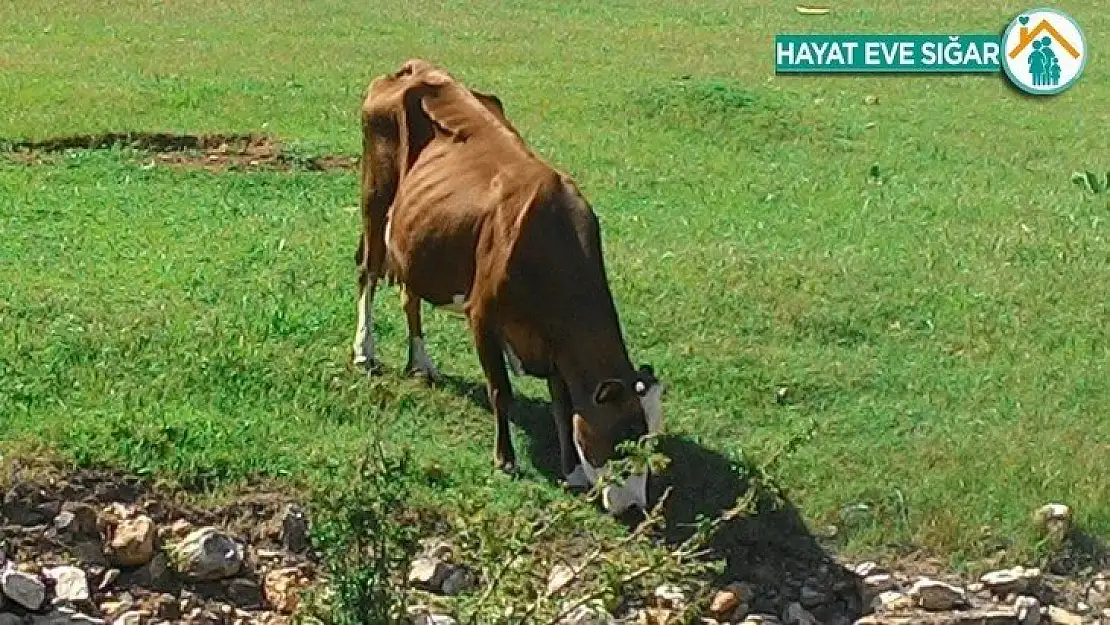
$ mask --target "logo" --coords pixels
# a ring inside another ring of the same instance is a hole
[[[1024,92],[1034,95],[1052,95],[1064,91],[1077,81],[1085,67],[1087,54],[1085,38],[1077,23],[1069,16],[1059,10],[1048,8],[1029,10],[1010,23],[1002,37],[1003,52],[1001,66],[1012,83]]]
[[[1075,20],[1059,10],[1048,8],[1026,10],[1009,23],[1003,35],[983,33],[931,33],[927,34],[851,33],[803,33],[777,34],[774,39],[775,74],[847,73],[858,74],[886,73],[891,74],[1002,74],[1019,89],[1031,95],[1052,95],[1066,90],[1078,80],[1085,66],[1088,54],[1085,37]]]

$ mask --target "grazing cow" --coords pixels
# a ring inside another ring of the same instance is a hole
[[[517,373],[547,380],[560,444],[561,468],[569,484],[582,488],[596,483],[619,443],[662,431],[661,386],[649,364],[637,368],[631,363],[606,275],[598,219],[570,176],[559,173],[532,151],[506,117],[499,98],[468,89],[446,71],[415,58],[395,72],[377,77],[368,87],[362,109],[363,145],[361,199],[363,230],[356,254],[359,274],[353,361],[371,371],[377,368],[372,331],[372,306],[378,279],[401,285],[409,336],[407,370],[438,380],[440,375],[424,347],[420,302],[461,313],[468,320],[496,420],[495,462],[503,471],[514,472],[517,464],[508,426],[512,392],[505,356]],[[646,509],[646,474],[603,489],[603,506],[616,515],[633,505]]]

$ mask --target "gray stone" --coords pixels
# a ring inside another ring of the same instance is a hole
[[[173,559],[179,572],[188,577],[200,581],[213,581],[233,577],[242,569],[244,558],[244,548],[227,535],[212,527],[205,527],[193,531],[173,548]]]
[[[443,582],[451,572],[451,567],[446,563],[436,558],[420,557],[412,561],[408,577],[408,582],[417,588],[433,592],[440,592]]]
[[[923,578],[917,581],[911,589],[909,594],[920,607],[930,611],[948,611],[968,604],[965,591],[960,588],[940,581]]]
[[[232,580],[225,585],[224,591],[228,601],[236,606],[249,609],[261,606],[263,599],[263,592],[261,586],[256,582],[246,579],[239,578]]]
[[[914,607],[914,599],[905,593],[892,590],[880,593],[869,605],[872,610],[876,612],[895,612],[904,611]]]
[[[453,567],[453,570],[446,576],[441,585],[441,590],[444,595],[452,596],[457,595],[470,589],[474,586],[473,576],[464,567]]]
[[[99,539],[99,534],[97,524],[97,511],[90,505],[77,502],[66,502],[59,513],[54,519],[53,523],[56,531],[60,535],[76,539]]]
[[[1016,599],[1014,607],[1019,625],[1039,625],[1041,617],[1041,606],[1040,602],[1036,597],[1026,596],[1021,596]]]
[[[293,504],[288,504],[283,511],[281,539],[283,546],[292,553],[299,554],[305,551],[309,545],[309,527],[305,513],[300,507]]]
[[[1083,617],[1056,606],[1048,606],[1047,615],[1050,621],[1055,625],[1084,625],[1084,621]]]
[[[106,621],[102,619],[83,614],[67,607],[60,607],[45,615],[35,615],[32,621],[33,625],[104,625]]]
[[[74,603],[86,602],[90,600],[90,592],[86,574],[82,569],[71,566],[61,566],[45,570],[43,575],[55,581],[54,593],[57,599],[63,602]]]
[[[45,601],[46,591],[45,584],[36,576],[25,573],[12,568],[7,568],[0,575],[0,590],[12,601],[29,610],[34,611],[40,609]]]

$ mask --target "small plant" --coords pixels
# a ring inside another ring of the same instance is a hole
[[[379,443],[370,445],[352,475],[340,475],[335,488],[319,489],[317,496],[313,540],[326,566],[329,597],[326,606],[317,608],[318,613],[309,615],[331,625],[383,625],[401,622],[406,615],[406,596],[404,590],[404,574],[418,546],[419,532],[417,524],[406,521],[415,473],[409,450],[389,455]]]
[[[1088,191],[1096,194],[1106,192],[1110,189],[1110,172],[1107,172],[1105,176],[1100,177],[1097,173],[1088,170],[1083,172],[1074,172],[1071,177],[1072,182]]]

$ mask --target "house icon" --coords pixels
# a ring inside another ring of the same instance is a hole
[[[1010,59],[1016,59],[1019,54],[1043,33],[1045,33],[1052,37],[1063,49],[1075,59],[1079,59],[1081,53],[1049,23],[1046,19],[1042,19],[1031,31],[1027,25],[1022,25],[1019,31],[1019,37],[1018,44],[1010,51],[1008,55]],[[1023,21],[1029,19],[1025,17]]]

